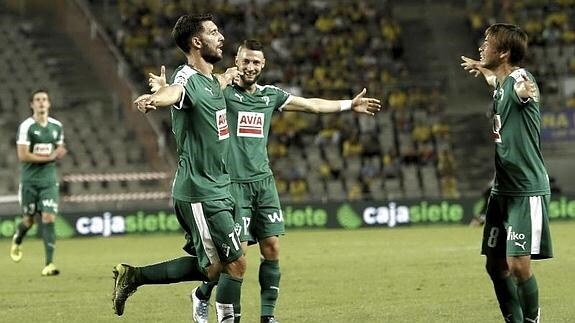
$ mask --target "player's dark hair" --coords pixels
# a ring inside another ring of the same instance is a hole
[[[48,90],[44,88],[40,88],[32,92],[29,98],[29,102],[32,103],[36,94],[41,93],[46,93],[48,96],[49,94]]]
[[[179,48],[185,53],[189,53],[191,47],[189,43],[191,37],[196,36],[203,31],[203,21],[212,21],[214,17],[210,14],[196,14],[194,15],[184,15],[179,18],[176,23],[172,31],[172,36],[176,43]]]
[[[252,39],[246,39],[248,40],[244,40],[241,46],[243,48],[249,49],[250,50],[263,51],[263,45],[260,41]]]
[[[526,55],[528,40],[528,35],[521,29],[517,25],[501,23],[490,25],[485,32],[485,36],[489,36],[494,42],[498,51],[503,52],[509,51],[509,63],[512,65],[518,65]]]

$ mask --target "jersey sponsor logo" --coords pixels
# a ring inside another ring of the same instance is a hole
[[[499,114],[495,114],[493,118],[493,129],[492,136],[495,143],[502,143],[500,131],[501,129],[501,119]]]
[[[507,234],[507,240],[509,241],[524,240],[525,238],[525,234],[521,233],[514,232],[512,226],[509,226]]]
[[[46,143],[37,143],[39,144],[35,144],[33,148],[33,154],[40,156],[49,156],[52,152],[52,148],[53,148],[52,144]]]
[[[265,117],[264,113],[256,112],[246,112],[240,111],[238,114],[238,121],[237,136],[241,137],[264,138],[264,125]]]
[[[198,72],[192,69],[192,68],[188,66],[184,66],[182,69],[178,70],[174,78],[174,83],[172,84],[177,84],[182,86],[185,87],[187,83],[189,78],[197,73]]]
[[[218,138],[219,140],[223,140],[229,138],[229,130],[227,122],[226,109],[221,109],[223,110],[216,111],[216,121],[218,133]]]
[[[41,201],[43,208],[52,208],[55,213],[59,212],[58,211],[58,203],[53,199],[45,199]]]
[[[273,223],[279,222],[283,222],[284,221],[282,212],[280,209],[279,212],[274,212],[270,214],[267,215],[268,219]]]

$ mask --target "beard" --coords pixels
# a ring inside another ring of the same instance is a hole
[[[216,63],[222,59],[222,55],[218,53],[218,51],[205,46],[200,49],[200,53],[203,59],[207,62],[211,64],[215,64]]]
[[[248,79],[244,76],[246,75],[241,75],[240,77],[244,85],[244,86],[248,87],[251,86],[256,83],[259,79],[261,75],[261,72],[260,72],[251,79]]]

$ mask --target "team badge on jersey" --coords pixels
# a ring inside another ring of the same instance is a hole
[[[499,88],[499,89],[494,90],[493,95],[493,99],[497,101],[500,101],[503,97],[505,94],[505,90],[503,88]]]
[[[218,133],[218,139],[221,140],[229,138],[229,130],[227,122],[226,109],[216,111],[216,121]]]
[[[269,105],[270,99],[268,96],[263,96],[262,99],[265,103],[267,107]]]
[[[265,117],[264,113],[254,112],[244,112],[240,111],[238,114],[238,119],[237,136],[241,137],[264,138],[264,125]]]

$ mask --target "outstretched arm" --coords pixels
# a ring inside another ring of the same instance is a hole
[[[479,61],[463,56],[461,56],[462,61],[461,66],[471,74],[472,74],[476,77],[480,75],[483,75],[486,81],[490,86],[495,87],[496,85],[496,76],[489,70],[481,66],[481,64]]]
[[[153,73],[149,73],[148,84],[152,93],[153,94],[145,94],[138,97],[134,102],[137,108],[140,112],[147,113],[151,110],[155,110],[159,107],[168,107],[179,102],[181,99],[184,92],[183,86],[178,84],[168,85],[166,80],[165,71],[165,67],[163,64],[161,67],[160,75],[156,75]]]
[[[161,67],[160,76],[153,73],[149,73],[148,84],[152,93],[156,92],[161,88],[167,86],[167,82],[165,72],[165,67],[163,64]],[[239,75],[238,67],[230,67],[222,74],[213,74],[218,80],[222,89],[233,83]]]
[[[155,110],[159,107],[168,107],[177,103],[180,101],[184,92],[183,86],[177,84],[173,84],[175,85],[165,86],[160,88],[153,94],[145,94],[138,97],[134,102],[134,103],[139,111],[145,113],[149,112],[151,110]]]
[[[373,98],[365,98],[366,91],[365,87],[359,94],[355,96],[353,100],[329,100],[317,98],[306,98],[293,96],[291,101],[282,109],[285,111],[297,111],[311,113],[333,113],[353,109],[355,112],[373,115],[381,109],[380,100]]]

